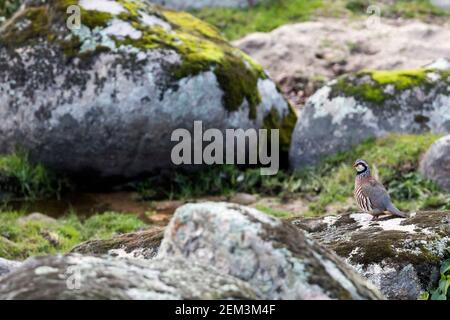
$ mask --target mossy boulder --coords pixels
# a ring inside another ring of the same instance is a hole
[[[183,257],[190,261],[217,268],[221,272],[245,281],[260,292],[265,299],[374,299],[383,299],[382,295],[372,285],[361,278],[333,253],[320,245],[304,233],[285,221],[271,217],[255,209],[234,204],[209,202],[198,204],[188,204],[178,209],[166,229],[157,257],[162,259]]]
[[[369,138],[383,136],[391,132],[416,134],[425,132],[442,133],[450,133],[450,70],[446,68],[441,69],[428,67],[411,70],[377,71],[363,71],[343,76],[327,84],[310,97],[300,115],[293,135],[290,153],[290,163],[295,169],[317,164],[323,156],[331,155],[341,151],[345,151]]]
[[[41,214],[35,213],[28,215],[18,212],[0,211],[0,257],[11,260],[18,260],[22,261],[31,256],[40,256],[58,253],[64,253],[69,251],[76,246],[89,240],[93,242],[101,242],[101,239],[110,239],[125,233],[135,232],[143,229],[147,227],[136,215],[109,212],[93,215],[84,219],[72,214],[56,219]],[[129,242],[129,247],[133,244]],[[150,251],[149,247],[146,252]]]
[[[3,120],[0,126],[0,153],[9,153],[19,147],[30,152],[31,160],[76,177],[101,178],[131,178],[171,167],[170,152],[175,143],[170,141],[174,129],[183,128],[193,132],[193,121],[203,121],[203,129],[216,128],[223,131],[228,128],[264,128],[268,122],[280,128],[285,150],[289,147],[290,137],[296,118],[295,113],[260,66],[248,56],[225,41],[216,29],[186,13],[173,11],[141,1],[131,0],[103,1],[50,0],[46,1],[31,1],[0,27],[0,115]],[[70,16],[66,11],[70,5],[78,5],[81,13],[81,26],[69,29],[66,24]]]
[[[144,259],[152,259],[157,255],[161,241],[163,240],[164,228],[158,227],[154,227],[147,230],[124,234],[105,240],[91,240],[80,244],[71,250],[71,252],[87,255],[107,255],[121,257],[128,257]]]
[[[360,213],[314,218],[292,219],[292,223],[301,229],[305,230],[316,240],[342,257],[357,271],[377,286],[388,299],[417,299],[421,292],[430,290],[435,288],[439,279],[439,269],[441,262],[448,258],[447,248],[450,247],[450,211],[445,212],[422,212],[412,213],[408,219],[398,218],[374,221],[372,215]]]

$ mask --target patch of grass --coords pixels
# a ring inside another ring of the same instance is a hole
[[[279,218],[287,218],[292,217],[292,213],[282,210],[275,209],[260,205],[257,205],[256,208],[257,209],[264,213],[265,213],[268,215]]]
[[[208,167],[198,172],[190,172],[178,171],[168,173],[164,176],[155,177],[133,184],[133,186],[140,195],[142,199],[149,200],[169,198],[170,199],[190,199],[203,196],[212,195],[229,195],[239,190],[239,182],[243,177],[243,173],[236,167],[232,165],[219,165]]]
[[[58,196],[62,189],[68,186],[67,180],[57,178],[54,174],[50,172],[43,166],[39,164],[32,164],[29,159],[26,153],[20,152],[15,154],[0,156],[0,191],[12,192],[14,194],[31,200],[34,199],[54,196]]]
[[[367,13],[367,8],[371,5],[376,5],[380,7],[382,17],[389,18],[395,18],[418,19],[429,20],[433,18],[449,16],[449,12],[432,5],[430,0],[402,0],[394,1],[386,0],[382,1],[358,0],[349,0],[343,2],[346,9],[357,15],[362,15]]]
[[[345,8],[349,10],[354,13],[363,14],[367,11],[367,8],[371,5],[371,1],[369,0],[350,0],[345,2]]]
[[[218,27],[224,34],[230,40],[236,39],[253,32],[267,32],[287,23],[300,22],[309,20],[315,10],[323,6],[323,1],[319,0],[269,0],[248,9],[226,8],[206,8],[199,10],[191,11],[194,15]]]
[[[118,234],[135,231],[144,227],[146,225],[134,215],[120,214],[110,212],[92,216],[83,221],[74,213],[54,221],[26,221],[20,220],[24,216],[21,212],[0,211],[0,257],[13,260],[21,260],[31,256],[52,254],[60,252],[66,252],[79,243],[92,239],[106,239]]]

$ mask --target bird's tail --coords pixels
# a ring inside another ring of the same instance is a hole
[[[407,216],[407,214],[399,210],[398,210],[392,203],[387,206],[387,211],[388,211],[392,214],[399,217],[406,218]]]

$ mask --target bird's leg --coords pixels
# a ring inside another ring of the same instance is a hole
[[[377,220],[379,217],[380,216],[384,213],[384,211],[379,209],[374,209],[368,212],[368,213],[374,217],[373,221],[374,220]]]

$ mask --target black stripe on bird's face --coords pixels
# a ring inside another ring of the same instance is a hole
[[[356,170],[358,175],[365,173],[368,169],[368,163],[363,160],[357,160],[354,165],[354,167]]]

